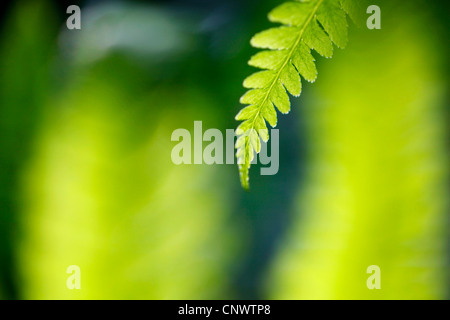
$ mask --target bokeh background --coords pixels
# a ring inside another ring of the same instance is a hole
[[[266,14],[282,1],[272,0],[77,1],[2,1],[0,27],[0,299],[446,299],[450,298],[449,173],[449,5],[447,1],[373,1],[382,8],[382,30],[351,27],[349,46],[344,50],[336,49],[332,60],[317,56],[319,76],[315,84],[305,84],[301,98],[294,100],[291,114],[279,117],[280,141],[280,172],[274,176],[260,176],[257,165],[251,169],[251,192],[241,190],[236,165],[175,165],[171,162],[172,132],[179,127],[193,131],[194,120],[203,120],[203,130],[235,128],[243,79],[253,71],[245,62],[257,51],[248,44],[252,34],[272,26]],[[73,3],[82,7],[82,30],[66,29],[66,8]],[[66,288],[67,266],[81,266],[81,290]],[[366,268],[377,264],[381,270],[381,290],[368,290]]]

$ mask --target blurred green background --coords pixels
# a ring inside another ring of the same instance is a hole
[[[449,174],[449,4],[445,1],[374,1],[382,8],[382,30],[351,27],[349,46],[344,50],[336,49],[332,60],[317,57],[319,76],[315,84],[304,84],[304,91],[287,116],[279,116],[280,142],[280,170],[276,176],[260,176],[257,165],[251,171],[251,190],[248,194],[240,188],[236,165],[175,165],[171,162],[172,132],[179,127],[193,131],[194,120],[203,120],[203,130],[235,128],[234,115],[240,110],[239,98],[244,92],[241,81],[253,70],[245,63],[255,51],[248,43],[254,33],[273,26],[267,19],[268,11],[283,1],[273,0],[83,1],[4,1],[1,6],[0,43],[0,299],[448,299],[450,295]],[[71,4],[81,5],[82,30],[66,29],[66,8]],[[81,267],[81,290],[66,288],[67,269],[70,265]],[[381,290],[369,290],[366,285],[370,264],[381,268]]]

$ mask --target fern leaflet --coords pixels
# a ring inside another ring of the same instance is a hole
[[[290,101],[286,90],[293,96],[299,96],[302,90],[301,77],[310,82],[315,82],[317,75],[317,71],[314,58],[311,53],[312,48],[322,56],[329,58],[333,55],[333,43],[340,48],[345,48],[348,38],[347,32],[348,26],[346,16],[347,12],[356,22],[359,9],[358,0],[298,0],[281,4],[269,13],[269,21],[283,24],[278,27],[269,29],[256,34],[251,40],[251,45],[256,48],[267,49],[258,53],[251,58],[248,64],[262,70],[251,75],[244,80],[243,86],[249,90],[241,97],[240,102],[246,106],[236,115],[236,120],[243,121],[237,128],[236,155],[239,168],[241,183],[245,189],[249,189],[249,169],[256,153],[260,152],[261,140],[266,142],[270,139],[266,122],[274,128],[277,124],[277,115],[275,107],[284,115],[290,112]]]

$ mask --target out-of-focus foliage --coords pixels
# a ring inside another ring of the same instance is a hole
[[[303,108],[304,117],[308,118],[308,135],[311,139],[306,187],[298,192],[298,199],[294,207],[297,217],[279,257],[275,262],[268,294],[272,298],[305,299],[443,299],[448,285],[448,265],[445,261],[448,207],[447,199],[449,192],[447,182],[449,158],[445,143],[445,124],[442,117],[445,97],[444,76],[438,68],[440,46],[428,36],[430,29],[424,30],[422,25],[433,25],[427,16],[420,15],[418,7],[385,5],[383,9],[383,29],[375,32],[360,30],[353,35],[348,50],[336,56],[334,62],[324,66],[321,81]],[[377,264],[381,270],[381,290],[370,290],[366,287],[367,267]]]
[[[23,277],[21,284],[26,298],[53,299],[79,298],[90,299],[192,299],[229,297],[226,272],[234,241],[226,220],[229,213],[227,183],[213,184],[217,180],[225,182],[229,179],[217,170],[205,170],[200,166],[176,166],[169,160],[173,143],[169,140],[173,130],[180,127],[191,127],[194,110],[201,107],[204,111],[205,121],[214,116],[215,103],[211,102],[206,91],[200,88],[159,85],[150,88],[152,80],[146,69],[122,57],[113,54],[77,74],[52,101],[42,131],[37,137],[35,154],[31,159],[23,178],[25,205],[22,220],[24,231],[19,260]],[[80,266],[83,279],[82,290],[68,290],[65,285],[68,274],[61,272],[71,265]]]
[[[51,117],[39,143],[39,149],[28,173],[28,205],[24,218],[27,230],[22,252],[25,280],[23,284],[29,298],[101,298],[164,299],[226,297],[226,281],[225,272],[233,241],[225,225],[227,190],[221,185],[211,188],[212,179],[228,179],[215,171],[203,171],[201,166],[177,167],[167,161],[171,146],[170,140],[171,130],[184,123],[177,120],[171,107],[181,100],[190,101],[183,113],[188,119],[190,105],[209,103],[197,92],[178,91],[176,98],[170,94],[171,90],[159,88],[158,96],[153,92],[136,100],[107,83],[107,76],[95,80],[86,82],[67,92],[55,107],[62,111]],[[60,285],[67,276],[61,270],[71,264],[79,265],[85,277],[84,289],[79,292],[68,290]],[[163,100],[168,109],[158,113],[144,107]],[[144,131],[148,123],[155,123],[150,130]],[[26,269],[31,263],[35,266],[32,271]]]
[[[17,5],[15,12],[4,20],[5,28],[1,33],[0,50],[0,287],[4,288],[6,297],[16,297],[15,278],[10,276],[16,272],[15,252],[20,233],[17,221],[22,199],[19,191],[21,170],[28,158],[33,145],[33,137],[39,126],[39,120],[42,115],[42,109],[48,90],[49,69],[55,45],[52,41],[58,32],[55,22],[51,17],[54,12],[48,4],[29,1]],[[43,25],[41,17],[48,17]]]

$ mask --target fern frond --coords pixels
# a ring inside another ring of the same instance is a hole
[[[255,154],[260,152],[261,140],[267,142],[269,138],[267,123],[274,128],[277,124],[277,115],[275,107],[284,115],[290,112],[290,101],[287,92],[294,96],[299,96],[302,90],[301,78],[313,83],[317,77],[317,70],[311,50],[315,50],[322,56],[329,58],[333,55],[333,42],[338,48],[343,48],[347,45],[348,36],[347,31],[348,27],[346,15],[350,14],[355,21],[358,7],[355,3],[359,0],[318,0],[302,1],[298,0],[284,3],[277,7],[269,13],[269,21],[283,24],[256,34],[251,40],[251,46],[265,50],[252,56],[248,64],[262,70],[251,75],[244,80],[243,87],[250,89],[240,98],[240,103],[247,105],[236,115],[236,120],[244,121],[237,128],[236,156],[239,168],[241,183],[245,189],[249,189],[249,170]]]

